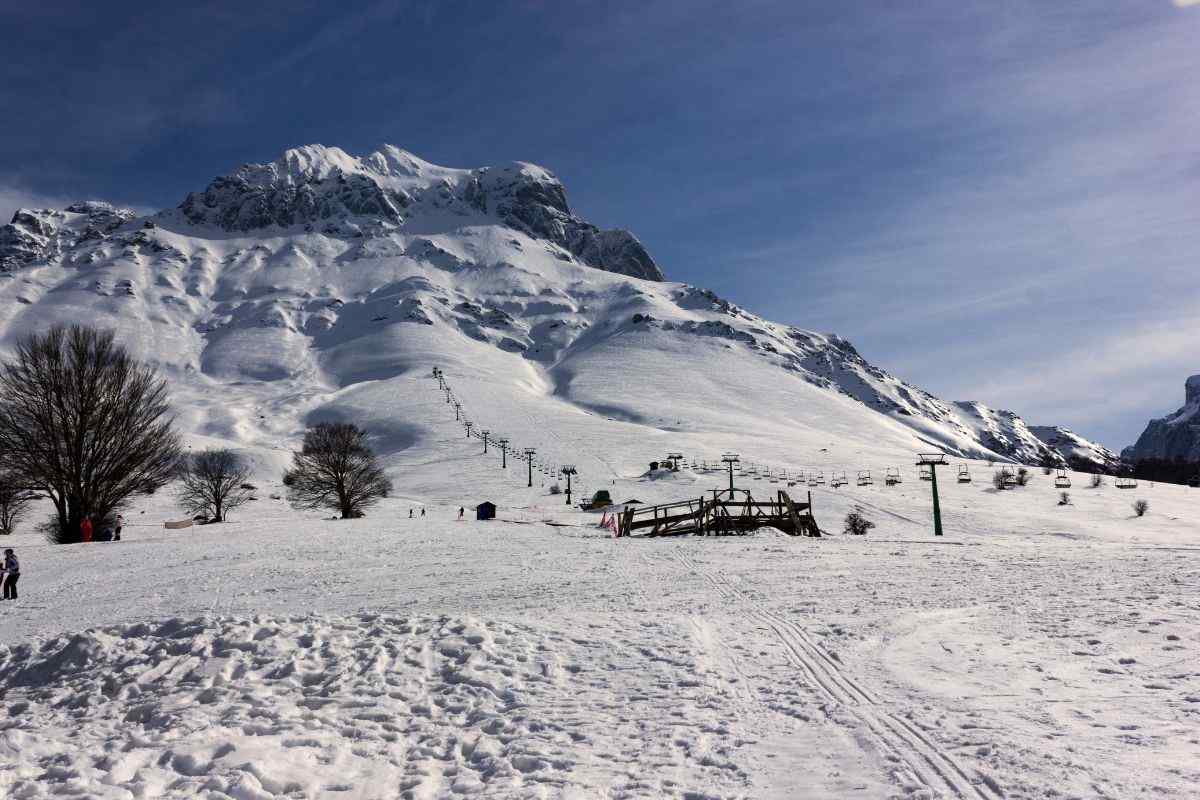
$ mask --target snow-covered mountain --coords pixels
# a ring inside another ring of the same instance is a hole
[[[145,217],[95,201],[58,210],[20,210],[0,232],[0,333],[5,341],[55,320],[86,321],[118,328],[127,344],[168,371],[184,425],[193,433],[261,451],[287,451],[307,419],[351,414],[370,421],[385,453],[400,454],[424,441],[423,421],[403,415],[410,379],[437,365],[460,375],[479,402],[473,413],[498,427],[524,416],[528,435],[548,436],[564,420],[586,414],[610,429],[614,449],[657,453],[669,440],[708,449],[758,442],[760,456],[808,464],[838,452],[850,459],[883,452],[895,461],[919,450],[940,449],[962,457],[1111,468],[1114,454],[1061,428],[1030,428],[1019,416],[974,402],[948,403],[867,363],[847,340],[765,320],[703,289],[668,281],[638,239],[625,230],[603,230],[572,214],[562,184],[547,169],[524,163],[475,170],[439,167],[389,145],[360,159],[336,148],[313,145],[287,151],[273,163],[244,165],[186,197],[178,207]],[[636,464],[642,452],[612,456]],[[596,455],[612,471],[624,464]]]
[[[1122,450],[1122,456],[1128,463],[1144,459],[1180,459],[1190,462],[1200,462],[1200,374],[1188,377],[1185,383],[1185,404],[1174,413],[1162,418],[1151,420],[1135,444]]]

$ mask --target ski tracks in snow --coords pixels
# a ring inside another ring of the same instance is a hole
[[[1000,800],[1004,794],[990,777],[980,774],[974,779],[953,756],[906,714],[889,710],[883,702],[846,672],[840,662],[813,640],[803,627],[748,596],[719,571],[707,571],[691,554],[676,549],[673,557],[686,568],[704,579],[724,601],[742,607],[750,617],[763,624],[784,648],[789,662],[799,670],[804,679],[825,702],[824,709],[831,719],[842,724],[855,720],[885,757],[902,767],[895,776],[909,796],[945,797],[966,800]]]

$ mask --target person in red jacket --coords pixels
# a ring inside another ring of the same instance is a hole
[[[90,516],[85,516],[82,520],[80,524],[81,541],[86,543],[92,541],[93,528]]]

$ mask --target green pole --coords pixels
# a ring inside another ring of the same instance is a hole
[[[934,532],[936,536],[942,536],[943,534],[936,474],[936,465],[930,465],[933,500]]]

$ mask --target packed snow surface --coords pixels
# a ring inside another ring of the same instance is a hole
[[[160,525],[179,513],[165,491],[137,503],[123,542],[51,547],[29,532],[8,537],[24,564],[20,601],[0,606],[0,794],[6,797],[460,797],[902,798],[1193,797],[1200,778],[1200,599],[1200,541],[1187,488],[1143,484],[1131,493],[1072,474],[1071,505],[1060,506],[1052,478],[1035,471],[1027,487],[997,492],[986,463],[970,462],[974,482],[960,485],[943,469],[940,482],[947,535],[935,540],[929,529],[929,485],[902,463],[902,484],[812,488],[816,517],[830,537],[797,540],[766,528],[745,538],[613,539],[596,514],[568,508],[540,472],[527,489],[527,469],[465,437],[433,380],[412,378],[408,413],[429,420],[422,441],[392,466],[398,492],[359,521],[331,521],[289,509],[266,471],[256,500],[225,524],[169,532]],[[725,472],[619,470],[587,485],[648,503],[693,496],[726,483]],[[839,535],[841,518],[855,507],[878,525],[866,538]],[[601,453],[611,432],[569,429],[576,452]],[[500,519],[476,523],[469,511],[484,498],[498,503]],[[734,479],[759,495],[781,487],[746,474]],[[1134,497],[1148,497],[1152,511],[1139,520],[1128,507]],[[827,476],[840,466],[832,454],[820,466]],[[886,468],[865,458],[842,467]]]

